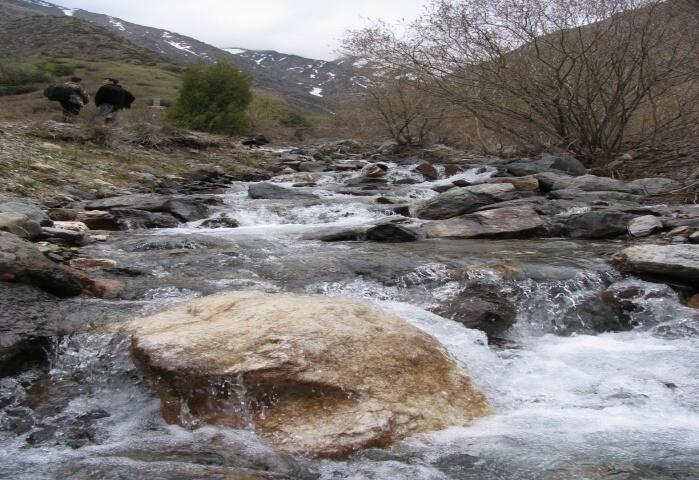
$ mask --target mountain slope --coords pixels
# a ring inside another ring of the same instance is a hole
[[[101,26],[141,47],[166,57],[177,63],[211,62],[223,59],[231,60],[242,70],[252,74],[254,87],[279,93],[290,103],[305,110],[314,111],[327,111],[333,97],[352,84],[355,73],[351,67],[338,62],[321,61],[272,51],[259,51],[234,48],[221,49],[189,37],[167,30],[139,25],[110,16],[78,9],[69,9],[41,0],[0,0],[0,18],[11,19],[40,15],[78,18]]]

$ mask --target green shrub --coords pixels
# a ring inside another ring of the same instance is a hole
[[[239,71],[231,62],[220,61],[212,65],[196,65],[187,69],[183,76],[178,99],[168,113],[169,118],[179,125],[202,131],[227,134],[241,134],[247,131],[246,109],[252,99],[249,76]]]
[[[28,93],[38,89],[36,84],[48,82],[57,77],[71,75],[74,71],[76,66],[63,62],[44,62],[40,61],[30,62],[17,62],[13,60],[0,59],[0,95],[10,95]]]

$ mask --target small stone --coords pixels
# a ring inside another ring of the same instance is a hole
[[[68,263],[70,267],[83,270],[95,270],[107,268],[113,268],[118,266],[117,262],[111,259],[89,258],[76,258],[69,261]]]
[[[385,164],[375,163],[377,164],[371,163],[363,167],[361,171],[361,176],[369,178],[377,178],[385,176],[389,168]]]
[[[635,218],[628,224],[628,231],[631,236],[636,237],[645,237],[663,228],[663,224],[656,216],[650,215],[647,215]]]
[[[687,302],[687,306],[691,308],[698,309],[699,309],[699,293],[696,293],[690,297]]]
[[[75,210],[64,208],[51,208],[47,210],[47,214],[51,220],[56,221],[74,221],[78,220],[78,214]]]
[[[85,223],[76,221],[58,221],[54,223],[54,228],[63,230],[67,230],[77,232],[86,232],[90,230]]]

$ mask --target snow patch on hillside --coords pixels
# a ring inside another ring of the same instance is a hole
[[[122,31],[126,31],[125,25],[116,19],[112,17],[109,17],[109,23],[111,24],[118,29]]]
[[[323,89],[316,87],[314,87],[309,93],[314,96],[321,97],[323,97],[322,93]]]
[[[224,48],[223,50],[231,54],[236,55],[247,52],[246,51],[246,50],[238,48]]]

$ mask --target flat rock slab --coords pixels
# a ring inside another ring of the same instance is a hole
[[[616,254],[611,262],[623,272],[638,274],[651,274],[690,282],[695,285],[699,283],[699,245],[641,245],[628,248]]]
[[[240,292],[200,298],[130,324],[133,334],[132,355],[161,401],[163,416],[167,422],[190,426],[209,424],[252,429],[261,437],[290,453],[317,456],[340,457],[364,447],[382,447],[411,434],[444,428],[450,425],[466,425],[474,418],[488,414],[490,410],[484,396],[474,388],[465,372],[450,359],[436,340],[399,317],[383,312],[368,302],[339,298],[269,294],[257,292]]]
[[[421,228],[428,238],[450,238],[457,239],[480,238],[520,238],[533,235],[541,231],[545,225],[544,221],[531,206],[523,205],[524,206],[508,207],[484,211],[452,218],[447,220],[435,221],[423,224]]]
[[[250,185],[248,192],[249,197],[253,199],[266,199],[283,200],[306,199],[318,199],[319,197],[315,194],[294,190],[270,183],[265,182]]]

